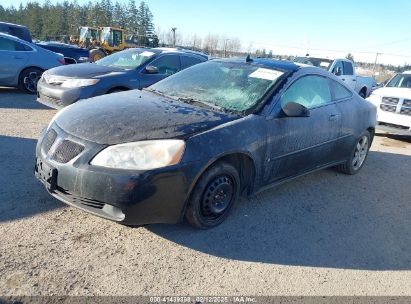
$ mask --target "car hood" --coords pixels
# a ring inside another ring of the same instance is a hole
[[[219,112],[169,99],[146,91],[133,90],[96,97],[78,102],[62,110],[57,115],[55,121],[59,127],[71,135],[96,143],[109,145],[135,141],[155,139],[186,138],[194,134],[207,130],[224,123],[240,118],[238,115]]]
[[[93,77],[108,74],[114,72],[124,72],[124,70],[119,68],[114,67],[110,67],[98,65],[94,63],[82,63],[78,64],[66,65],[51,69],[46,72],[50,75],[76,78],[80,78]]]
[[[411,89],[409,88],[404,88],[386,87],[382,87],[384,88],[380,88],[374,91],[373,94],[378,95],[384,97],[395,97],[400,98],[411,99]]]

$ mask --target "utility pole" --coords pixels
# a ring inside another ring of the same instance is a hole
[[[176,33],[175,33],[177,29],[178,28],[174,27],[170,30],[173,32],[173,47],[175,47],[176,43]]]
[[[374,75],[376,67],[377,61],[378,56],[382,53],[378,53],[377,51],[374,64],[372,74],[373,72],[373,76]]]

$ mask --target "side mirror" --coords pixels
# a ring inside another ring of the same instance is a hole
[[[149,65],[145,67],[145,73],[150,74],[155,74],[159,73],[158,68],[154,66]]]
[[[310,111],[304,106],[298,103],[290,101],[283,106],[282,105],[282,109],[286,116],[291,117],[309,117],[310,115]]]

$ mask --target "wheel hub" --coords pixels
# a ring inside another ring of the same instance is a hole
[[[202,201],[202,210],[204,215],[213,217],[221,215],[227,208],[230,204],[232,200],[234,192],[234,188],[232,180],[229,176],[224,175],[216,178],[211,182],[210,182],[205,191]]]

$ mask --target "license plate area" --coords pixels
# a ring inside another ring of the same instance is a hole
[[[57,176],[58,172],[56,168],[54,168],[43,162],[39,159],[37,159],[36,162],[35,173],[36,177],[40,180],[49,191],[54,191],[57,187]]]

